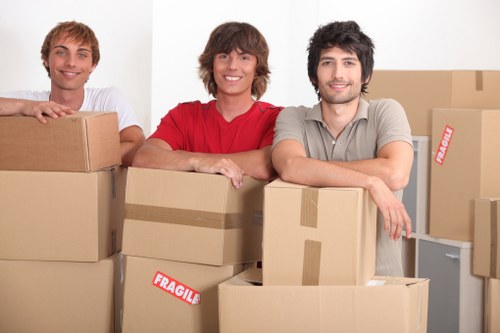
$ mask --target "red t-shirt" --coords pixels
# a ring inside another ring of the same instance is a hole
[[[216,101],[213,100],[205,104],[198,101],[180,104],[163,117],[155,132],[149,137],[161,139],[166,142],[175,150],[182,150],[192,152],[197,152],[217,154],[227,154],[259,149],[272,144],[274,133],[275,120],[282,107],[277,107],[268,103],[256,101],[247,112],[237,117],[230,122],[226,121],[216,109]]]

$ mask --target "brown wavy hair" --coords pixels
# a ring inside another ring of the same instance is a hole
[[[212,32],[207,43],[204,51],[199,57],[199,75],[203,82],[207,91],[216,98],[217,96],[217,85],[214,78],[213,71],[213,65],[215,56],[220,53],[228,53],[239,48],[242,52],[250,54],[257,58],[256,72],[251,91],[252,95],[259,99],[266,91],[269,79],[270,71],[268,64],[269,49],[266,41],[262,34],[252,25],[244,22],[227,22],[216,27]]]

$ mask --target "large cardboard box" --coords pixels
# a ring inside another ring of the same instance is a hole
[[[498,279],[500,278],[500,198],[479,198],[475,200],[474,209],[474,229],[473,266],[473,274]]]
[[[318,188],[288,183],[278,179],[265,186],[263,262],[263,285],[330,285],[334,284],[353,285],[364,285],[375,273],[376,231],[377,209],[368,192],[360,188]]]
[[[500,333],[500,316],[498,315],[500,312],[500,279],[486,278],[485,289],[485,300],[484,323],[485,333]]]
[[[119,332],[115,328],[115,280],[117,268],[116,255],[94,263],[60,262],[26,261],[0,260],[0,332],[17,333],[35,332],[40,333],[100,333],[106,333]]]
[[[500,71],[482,71],[462,70],[456,71],[450,70],[446,71],[434,70],[375,70],[368,88],[367,99],[386,98],[392,98],[400,102],[406,111],[413,135],[429,136],[432,132],[432,108],[476,108],[493,109],[500,108],[500,99],[498,95],[498,88],[500,84]]]
[[[103,259],[120,250],[123,226],[126,168],[116,168],[94,172],[1,171],[0,174],[0,258],[18,260],[78,261],[94,262]]]
[[[169,332],[196,333],[219,333],[217,285],[233,276],[241,271],[241,265],[233,266],[213,266],[154,259],[129,256],[125,256],[124,307],[122,329],[123,333],[146,333]]]
[[[79,171],[94,171],[121,164],[121,156],[117,114],[113,112],[80,112],[57,119],[47,118],[48,123],[43,124],[33,117],[0,117],[0,170]]]
[[[460,109],[434,109],[433,114],[433,132],[431,150],[431,177],[429,223],[429,232],[430,236],[466,241],[473,241],[474,202],[475,198],[494,197],[500,197],[500,137],[498,133],[500,126],[500,110]]]
[[[228,178],[222,175],[137,168],[129,168],[126,195],[126,215],[124,224],[123,253],[129,255],[214,265],[226,265],[262,260],[262,224],[263,192],[266,182],[244,177],[243,187],[235,189]]]
[[[237,276],[219,285],[219,317],[221,333],[292,333],[315,332],[383,333],[390,332],[406,333],[415,332],[427,332],[428,289],[429,279],[374,277],[376,286],[258,286],[259,273],[256,269],[245,271]]]

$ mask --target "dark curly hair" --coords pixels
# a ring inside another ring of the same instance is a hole
[[[338,47],[348,52],[355,53],[360,61],[362,68],[362,81],[361,94],[366,93],[368,84],[372,74],[374,65],[374,45],[372,40],[365,34],[361,30],[358,24],[353,21],[347,21],[343,22],[334,22],[319,27],[309,41],[308,52],[308,75],[311,82],[315,89],[318,99],[320,99],[318,84],[317,70],[319,63],[321,51],[333,47]]]

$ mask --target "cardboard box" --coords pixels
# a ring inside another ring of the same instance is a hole
[[[33,332],[42,333],[100,333],[107,333],[114,332],[115,304],[114,296],[116,263],[116,257],[112,256],[96,263],[56,262],[0,260],[0,298],[1,302],[0,311],[0,332],[19,333]]]
[[[360,188],[317,188],[289,183],[277,179],[265,187],[263,262],[263,285],[364,285],[375,273],[375,264],[377,217],[377,208],[367,192]]]
[[[462,70],[458,71],[420,70],[375,70],[369,84],[366,98],[370,99],[383,98],[392,98],[400,102],[406,111],[413,135],[429,136],[432,132],[432,108],[476,108],[493,109],[500,108],[500,98],[498,98],[498,88],[500,84],[500,71],[482,71]]]
[[[258,286],[255,281],[259,281],[259,270],[248,270],[219,285],[219,317],[221,333],[288,333],[319,332],[382,333],[391,332],[406,333],[427,331],[428,289],[429,279],[377,277],[375,281],[386,283],[378,286]]]
[[[473,241],[474,202],[475,198],[494,197],[500,197],[500,137],[498,133],[500,126],[500,110],[458,109],[434,109],[433,114],[433,132],[431,150],[431,176],[429,222],[429,234],[434,237],[438,237],[466,241]]]
[[[0,171],[0,259],[66,261],[80,261],[93,262],[103,259],[120,250],[123,226],[126,169],[121,168],[86,173],[80,172],[16,171]]]
[[[237,190],[232,185],[229,179],[222,175],[137,168],[129,168],[126,195],[126,215],[124,225],[123,253],[129,255],[214,265],[227,265],[262,260],[262,225],[263,191],[266,182],[245,177],[243,187]]]
[[[94,171],[121,164],[121,153],[117,114],[113,112],[80,112],[57,119],[46,117],[48,124],[43,124],[33,117],[0,117],[0,170],[69,171]]]
[[[474,232],[473,263],[473,273],[477,275],[499,279],[500,277],[500,198],[481,198],[475,200],[474,211]]]
[[[484,316],[485,328],[484,333],[496,333],[500,332],[500,316],[497,315],[500,313],[500,280],[498,279],[486,278],[485,289],[485,307]]]
[[[163,260],[125,256],[124,308],[122,329],[122,333],[143,333],[172,332],[193,333],[197,332],[212,333],[219,333],[217,285],[233,276],[241,271],[241,265],[233,266],[211,266]]]

